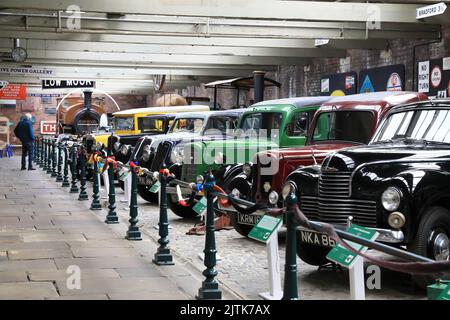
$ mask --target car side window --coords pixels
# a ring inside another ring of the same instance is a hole
[[[219,131],[223,134],[227,134],[226,133],[231,131],[231,130],[235,129],[236,125],[237,118],[233,118],[229,117],[231,118],[214,118],[210,119],[210,122],[208,126],[208,129],[214,129]]]
[[[294,116],[288,125],[286,129],[286,134],[289,136],[306,136],[308,131],[310,119],[311,117],[309,113],[305,112],[300,112]]]

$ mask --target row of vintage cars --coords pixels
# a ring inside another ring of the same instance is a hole
[[[116,157],[122,161],[134,161],[156,174],[139,177],[138,193],[145,200],[156,203],[159,197],[149,189],[157,181],[159,168],[164,163],[178,179],[186,182],[201,183],[208,171],[214,175],[219,186],[232,196],[270,207],[282,207],[284,198],[291,192],[296,192],[300,208],[309,219],[345,226],[350,215],[354,223],[376,229],[379,233],[378,240],[438,260],[450,260],[450,100],[430,100],[424,94],[412,92],[378,92],[339,97],[304,97],[264,101],[243,109],[195,112],[151,116],[147,122],[164,131],[138,135],[131,145],[124,135],[114,146]],[[308,264],[319,265],[327,263],[326,255],[332,242],[327,237],[305,229],[298,229],[298,256]],[[233,202],[215,204],[217,212],[228,214],[236,231],[245,236],[263,214]],[[200,198],[192,196],[192,189],[180,186],[169,187],[168,206],[179,217],[193,217],[198,214],[192,208]]]

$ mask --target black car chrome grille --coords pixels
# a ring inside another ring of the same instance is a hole
[[[300,208],[309,219],[316,220],[324,222],[340,224],[346,224],[348,216],[353,216],[353,222],[365,226],[376,227],[377,223],[376,218],[376,202],[370,201],[329,197],[301,196],[300,203]]]
[[[334,172],[330,173],[326,172],[320,173],[319,182],[319,196],[324,197],[348,197],[350,193],[350,180],[351,172]]]
[[[172,143],[165,141],[167,142],[160,143],[157,149],[152,162],[151,168],[150,170],[154,172],[159,171],[161,166],[164,161],[167,167],[171,164],[167,162],[169,161],[170,154],[172,147]]]

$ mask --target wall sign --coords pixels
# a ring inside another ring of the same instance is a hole
[[[436,97],[443,98],[450,97],[450,57],[442,58],[418,62],[417,81],[417,91],[422,92],[426,94],[430,97]]]
[[[358,92],[361,93],[369,92],[390,91],[403,91],[405,88],[405,68],[403,64],[399,64],[397,65],[393,65],[380,67],[369,69],[361,70],[359,74],[359,78],[361,82],[359,88]]]
[[[56,122],[54,121],[41,121],[40,126],[40,130],[41,134],[45,134],[49,135],[56,134]]]
[[[447,6],[444,2],[440,2],[432,5],[416,8],[416,19],[423,19],[429,17],[443,14],[446,10]]]
[[[30,68],[10,67],[0,67],[0,73],[17,74],[22,74],[43,75],[53,75],[54,73],[54,69],[44,68]]]
[[[48,79],[46,80],[42,80],[42,89],[52,89],[71,88],[95,88],[95,81],[85,80],[64,80]]]
[[[330,75],[323,76],[321,79],[321,95],[325,95],[338,96],[354,94],[356,93],[356,83],[357,76],[356,72],[347,72],[345,73],[341,73]]]
[[[26,85],[24,84],[14,84],[8,83],[0,89],[0,99],[11,100],[25,100],[26,98]]]

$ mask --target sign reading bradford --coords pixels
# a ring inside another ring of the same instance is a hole
[[[421,19],[433,16],[439,15],[444,13],[447,7],[445,3],[442,2],[440,3],[418,8],[416,10],[416,19]]]
[[[94,88],[95,86],[95,81],[85,80],[64,80],[49,79],[45,80],[42,80],[42,89],[52,89],[71,88]]]

